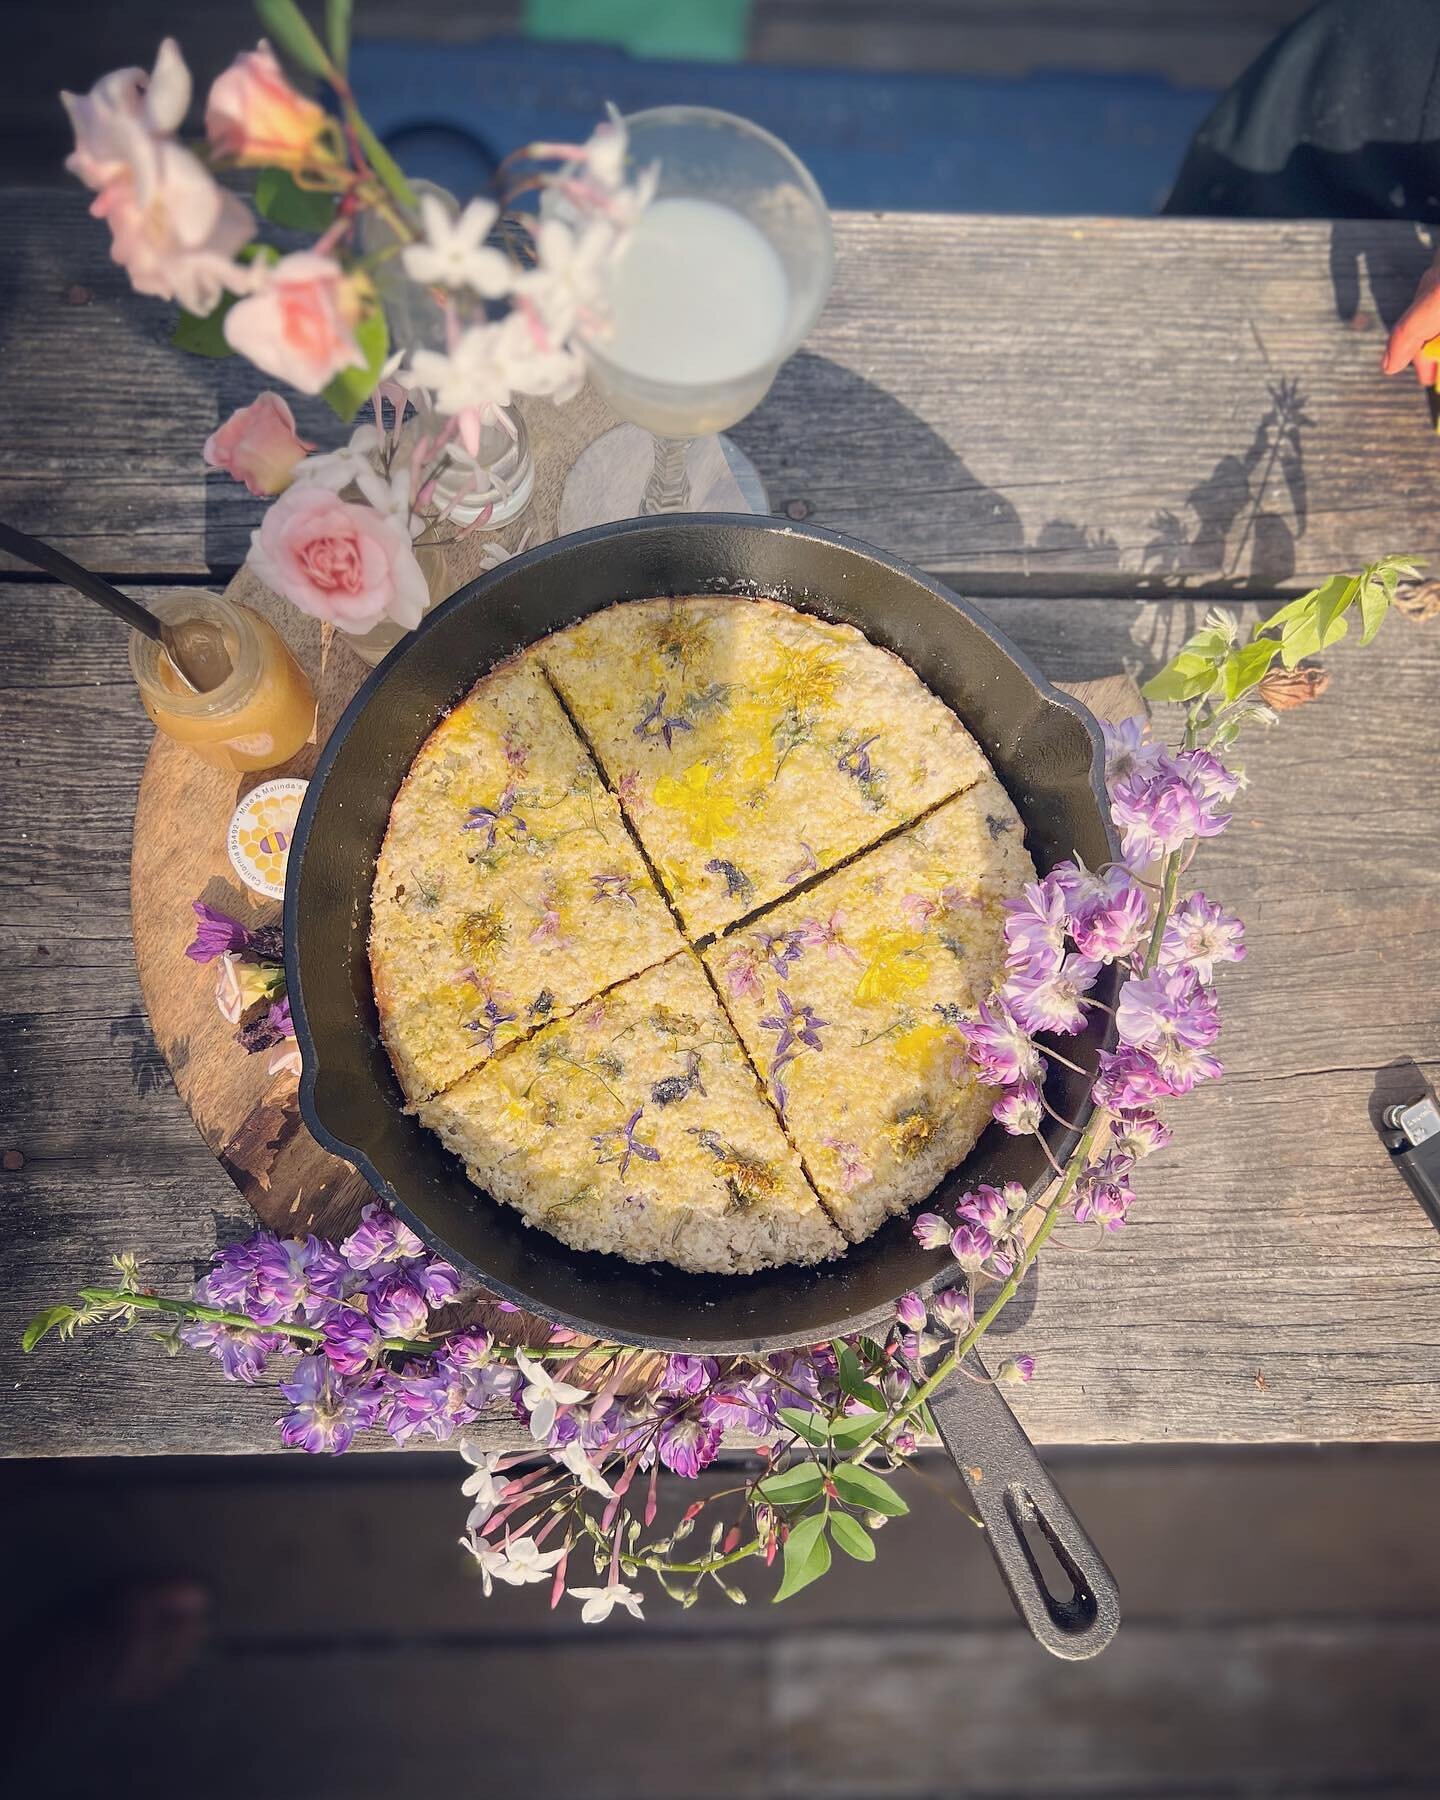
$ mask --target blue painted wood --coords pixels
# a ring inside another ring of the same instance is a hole
[[[530,141],[584,139],[610,99],[626,113],[665,103],[706,104],[746,115],[782,137],[811,168],[832,206],[844,209],[1148,215],[1162,202],[1188,141],[1216,98],[1206,91],[1180,90],[1157,78],[1082,74],[1046,74],[1014,79],[644,61],[611,50],[491,39],[476,44],[360,43],[354,50],[352,76],[365,112],[407,168],[464,196],[485,188],[501,156]]]

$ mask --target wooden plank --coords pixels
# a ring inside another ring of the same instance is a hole
[[[1177,1144],[1143,1170],[1136,1224],[1101,1253],[1055,1250],[1040,1272],[1036,1310],[1017,1341],[1040,1357],[1039,1375],[1017,1404],[1039,1442],[1430,1438],[1440,1413],[1440,1241],[1388,1163],[1366,1117],[1378,1070],[1407,1054],[1440,1073],[1440,877],[1434,859],[1434,691],[1440,679],[1440,629],[1398,617],[1370,650],[1339,647],[1330,695],[1256,740],[1246,759],[1254,783],[1232,832],[1205,848],[1197,879],[1248,918],[1250,958],[1225,979],[1227,1081],[1174,1106]],[[0,1175],[10,1228],[0,1242],[0,1389],[10,1393],[0,1443],[10,1455],[272,1448],[273,1392],[235,1389],[200,1359],[173,1364],[142,1340],[92,1339],[20,1359],[13,1348],[25,1317],[94,1275],[111,1252],[134,1247],[158,1281],[174,1287],[220,1242],[247,1229],[247,1213],[191,1128],[153,1047],[131,970],[127,892],[130,813],[148,732],[114,645],[85,602],[54,589],[14,584],[7,593],[15,619],[0,720],[17,765],[0,795],[0,825],[10,846],[0,938],[4,1145],[24,1152],[26,1167]],[[986,601],[1000,625],[1056,675],[1093,678],[1129,659],[1151,667],[1204,610],[1185,600],[1057,602],[1033,598]],[[73,719],[104,753],[77,755]]]
[[[1148,1796],[1432,1792],[1440,1717],[1431,1700],[1440,1626],[1421,1622],[1338,1633],[1328,1627],[1247,1625],[1191,1634],[1133,1625],[1095,1662],[1072,1666],[1041,1657],[1018,1630],[789,1632],[767,1641],[600,1632],[559,1644],[503,1635],[449,1648],[407,1638],[297,1656],[288,1646],[212,1651],[169,1697],[116,1712],[93,1704],[37,1730],[24,1769],[40,1769],[64,1752],[75,1766],[113,1750],[124,1719],[123,1777],[137,1794],[165,1782],[236,1800],[273,1785],[278,1767],[289,1792],[370,1800],[475,1780],[580,1800],[618,1797],[877,1797],[1143,1794]],[[306,1703],[276,1706],[299,1674]]]
[[[777,508],[849,531],[988,592],[1117,593],[1244,587],[1285,591],[1395,549],[1426,556],[1440,550],[1440,470],[1423,394],[1377,373],[1384,325],[1404,305],[1429,254],[1406,225],[839,215],[835,294],[812,338],[735,437],[756,460]],[[14,371],[0,400],[0,510],[17,524],[55,538],[82,560],[121,575],[230,570],[242,559],[259,510],[237,484],[204,475],[199,446],[221,417],[264,384],[252,370],[177,356],[165,343],[167,309],[129,294],[78,194],[10,189],[0,195],[0,217],[14,250],[0,273],[0,340]],[[1272,417],[1281,383],[1296,384],[1304,404],[1285,403],[1290,427]],[[335,434],[315,406],[299,408],[303,431]]]
[[[185,1570],[211,1591],[218,1636],[227,1648],[338,1645],[406,1637],[449,1643],[514,1632],[554,1640],[575,1634],[574,1609],[551,1613],[537,1594],[500,1588],[484,1601],[474,1566],[457,1543],[467,1503],[458,1492],[464,1467],[453,1453],[421,1458],[257,1459],[7,1464],[0,1468],[0,1494],[10,1528],[0,1548],[0,1569],[12,1607],[53,1597],[58,1569],[68,1590],[137,1577],[164,1565]],[[1440,1561],[1429,1550],[1440,1498],[1440,1446],[1381,1446],[1221,1451],[1149,1447],[1051,1451],[1050,1468],[1110,1562],[1123,1596],[1126,1630],[1144,1624],[1193,1628],[1283,1620],[1336,1626],[1433,1620],[1440,1611]],[[646,1632],[760,1636],[855,1627],[997,1628],[1013,1623],[1013,1610],[981,1536],[952,1508],[960,1483],[937,1452],[905,1486],[911,1513],[883,1528],[873,1568],[839,1557],[827,1578],[778,1608],[765,1603],[779,1579],[754,1568],[742,1577],[753,1603],[736,1610],[711,1589],[692,1613],[654,1596]],[[730,1464],[695,1483],[666,1478],[661,1505],[676,1512],[700,1493],[735,1483]],[[356,1581],[361,1568],[385,1571],[383,1580]]]

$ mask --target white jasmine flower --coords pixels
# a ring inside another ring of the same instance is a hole
[[[510,1585],[525,1585],[545,1581],[565,1553],[564,1546],[550,1552],[540,1552],[533,1537],[525,1536],[506,1543],[504,1548],[503,1567],[494,1569],[495,1576]]]
[[[642,1619],[643,1594],[618,1582],[613,1582],[605,1587],[577,1587],[566,1590],[574,1597],[582,1600],[581,1621],[586,1624],[603,1622],[618,1603],[635,1618]]]
[[[503,1459],[501,1451],[480,1451],[468,1438],[462,1438],[459,1445],[460,1455],[475,1471],[462,1482],[461,1493],[476,1502],[467,1520],[467,1531],[483,1523],[501,1502],[504,1480],[496,1481],[497,1468]]]
[[[560,1452],[552,1452],[553,1458],[575,1476],[583,1488],[607,1499],[615,1498],[614,1490],[591,1460],[579,1438],[571,1440]]]
[[[509,1581],[510,1577],[503,1571],[508,1569],[508,1560],[503,1551],[497,1550],[469,1536],[459,1539],[460,1544],[474,1557],[480,1569],[483,1592],[488,1599],[493,1593],[493,1585],[496,1578]]]
[[[584,147],[583,154],[588,172],[598,185],[609,191],[617,190],[623,182],[628,143],[628,132],[621,114],[612,101],[607,106],[607,119],[597,126]]]
[[[536,233],[537,266],[516,276],[514,293],[531,304],[553,342],[563,343],[583,322],[604,311],[608,290],[608,265],[620,239],[614,226],[597,218],[575,228],[559,219],[543,219]]]
[[[507,359],[506,321],[499,325],[474,325],[463,331],[449,353],[421,348],[413,353],[411,365],[415,380],[432,392],[439,412],[451,416],[488,405],[507,406],[514,395]]]
[[[541,1441],[547,1440],[553,1428],[559,1406],[588,1398],[588,1390],[556,1379],[545,1366],[516,1349],[515,1360],[527,1383],[521,1395],[522,1404],[530,1414],[531,1437]]]
[[[500,298],[509,291],[516,270],[503,252],[485,244],[498,216],[498,208],[488,200],[474,199],[455,219],[440,198],[427,194],[421,197],[421,215],[425,241],[408,246],[401,255],[406,274],[421,284],[457,288],[468,287],[488,298]]]

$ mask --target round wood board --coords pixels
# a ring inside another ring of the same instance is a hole
[[[202,1137],[263,1223],[286,1234],[344,1235],[372,1190],[352,1166],[319,1148],[300,1121],[294,1076],[267,1074],[268,1054],[246,1055],[214,1003],[214,970],[185,958],[196,924],[190,903],[197,897],[253,926],[278,919],[280,907],[245,888],[230,865],[224,840],[235,804],[253,785],[280,775],[308,776],[335,721],[369,672],[342,635],[301,614],[243,568],[225,591],[271,620],[305,668],[317,691],[316,737],[291,763],[259,774],[239,775],[207,766],[165,736],[157,734],[142,778],[135,814],[131,885],[133,933],[141,990],[159,1048]],[[601,400],[589,389],[563,409],[536,402],[526,412],[536,461],[536,501],[523,517],[495,533],[474,532],[451,552],[456,589],[480,572],[485,545],[497,542],[508,550],[553,537],[563,479],[580,450],[614,422]],[[1112,717],[1141,709],[1140,697],[1128,677],[1071,687],[1096,711]]]

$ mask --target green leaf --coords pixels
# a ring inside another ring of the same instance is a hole
[[[51,1330],[64,1325],[69,1321],[77,1317],[76,1311],[72,1306],[61,1304],[44,1309],[32,1318],[26,1327],[21,1340],[22,1350],[26,1353],[32,1352],[38,1344]]]
[[[796,1408],[782,1408],[778,1415],[781,1421],[812,1446],[821,1447],[829,1443],[828,1434],[823,1416]]]
[[[1182,702],[1208,694],[1216,685],[1220,675],[1214,664],[1203,658],[1188,656],[1182,652],[1141,687],[1144,698],[1157,701]]]
[[[876,1551],[873,1541],[861,1523],[851,1515],[841,1512],[833,1512],[830,1516],[829,1526],[831,1538],[838,1547],[855,1560],[865,1562],[875,1561]]]
[[[181,308],[169,340],[174,347],[190,353],[213,358],[223,358],[235,353],[224,336],[223,321],[238,297],[226,294],[210,314],[201,317]]]
[[[1383,623],[1393,599],[1396,578],[1388,571],[1381,572],[1378,564],[1376,570],[1367,570],[1361,578],[1359,597],[1362,625],[1361,647],[1368,645],[1373,639]]]
[[[344,73],[347,68],[350,42],[353,0],[326,0],[325,16],[326,22],[326,34],[331,57],[337,69]]]
[[[774,1597],[775,1604],[785,1600],[827,1572],[831,1565],[831,1552],[824,1534],[825,1516],[821,1513],[815,1513],[798,1522],[789,1533],[784,1546],[783,1580]]]
[[[848,1464],[837,1466],[832,1473],[834,1485],[841,1498],[851,1505],[893,1516],[904,1516],[909,1510],[908,1505],[890,1484],[873,1471],[857,1465]]]
[[[374,391],[389,350],[388,329],[383,311],[377,303],[361,320],[355,333],[357,343],[367,358],[365,367],[347,369],[338,374],[323,391],[323,397],[342,422],[349,424]]]
[[[759,1483],[756,1490],[761,1498],[773,1505],[782,1506],[804,1505],[816,1499],[822,1492],[824,1480],[821,1468],[811,1460],[793,1466],[778,1474],[766,1478]]]
[[[1348,628],[1341,616],[1358,594],[1359,578],[1336,575],[1303,599],[1305,603],[1296,609],[1284,608],[1275,617],[1276,622],[1282,620],[1282,662],[1286,668],[1293,668],[1302,658],[1319,653],[1328,643],[1336,641]]]
[[[308,233],[320,234],[333,222],[337,198],[332,194],[301,188],[287,171],[268,167],[260,173],[255,190],[255,204],[262,216],[278,226]]]
[[[296,67],[319,78],[327,79],[335,73],[323,46],[294,0],[255,0],[257,12],[266,34]]]
[[[863,1368],[853,1349],[843,1343],[837,1342],[833,1347],[836,1351],[839,1377],[843,1391],[849,1396],[861,1400],[867,1405],[881,1411],[886,1410],[883,1395],[865,1376]]]
[[[1280,640],[1265,638],[1240,647],[1229,656],[1222,668],[1225,701],[1232,702],[1257,685],[1264,676],[1281,649]]]
[[[853,1415],[847,1415],[831,1427],[830,1440],[836,1450],[848,1452],[856,1449],[874,1435],[877,1429],[884,1425],[888,1415],[881,1409]]]

